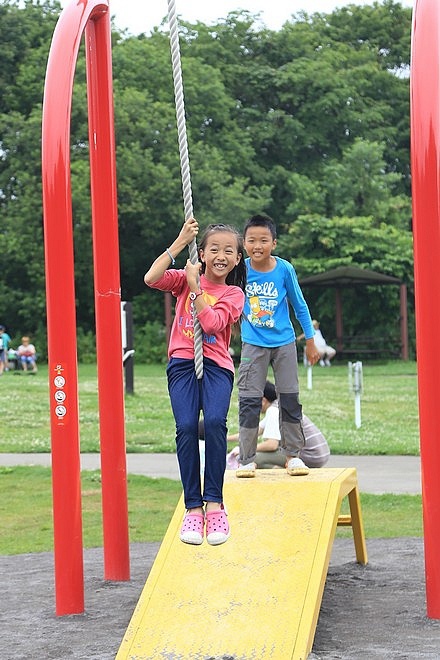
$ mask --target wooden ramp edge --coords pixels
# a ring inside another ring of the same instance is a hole
[[[356,559],[360,563],[368,563],[355,468],[322,468],[311,470],[309,476],[291,477],[282,469],[258,470],[255,479],[237,479],[234,472],[226,472],[224,498],[231,528],[231,537],[224,545],[211,547],[205,541],[200,547],[183,544],[178,538],[184,511],[182,499],[178,504],[115,660],[220,660],[226,657],[230,660],[306,660],[312,647],[337,524],[352,525]],[[340,516],[341,501],[348,495],[350,515]]]

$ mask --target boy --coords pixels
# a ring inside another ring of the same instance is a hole
[[[286,468],[289,475],[306,475],[310,470],[298,456],[305,441],[302,423],[302,410],[299,400],[299,391],[295,332],[289,316],[289,303],[303,330],[306,341],[306,355],[309,362],[314,365],[320,357],[314,342],[314,330],[309,310],[302,293],[293,266],[285,260],[271,254],[276,246],[276,228],[274,222],[269,216],[255,215],[248,220],[243,231],[244,246],[248,256],[246,260],[247,274],[246,298],[241,327],[242,349],[237,382],[239,391],[239,426],[240,464],[236,472],[237,477],[254,477],[256,468],[255,460],[262,398],[269,365],[273,368],[279,405],[281,441],[280,446],[286,458]]]

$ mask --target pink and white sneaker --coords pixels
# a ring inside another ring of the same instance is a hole
[[[201,513],[193,513],[186,511],[180,533],[180,539],[182,542],[194,545],[199,545],[203,542],[205,518]]]
[[[219,545],[225,543],[228,539],[230,535],[230,530],[226,512],[223,504],[221,504],[219,510],[211,511],[206,511],[206,534],[207,542],[211,545]]]

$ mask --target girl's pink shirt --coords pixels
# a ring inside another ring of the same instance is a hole
[[[234,372],[233,360],[229,352],[232,325],[238,321],[243,310],[245,297],[242,290],[239,286],[212,283],[201,274],[200,286],[203,291],[203,299],[209,304],[197,316],[203,331],[203,353],[206,358],[210,358],[218,365]],[[170,291],[177,299],[174,319],[170,335],[168,350],[168,358],[174,357],[188,359],[194,359],[194,337],[192,308],[193,304],[189,297],[190,292],[184,270],[166,270],[160,279],[149,286],[163,291]]]

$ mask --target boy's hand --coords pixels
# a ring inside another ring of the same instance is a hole
[[[306,340],[306,349],[305,349],[308,362],[313,365],[317,363],[320,359],[320,355],[317,349],[313,338]]]

